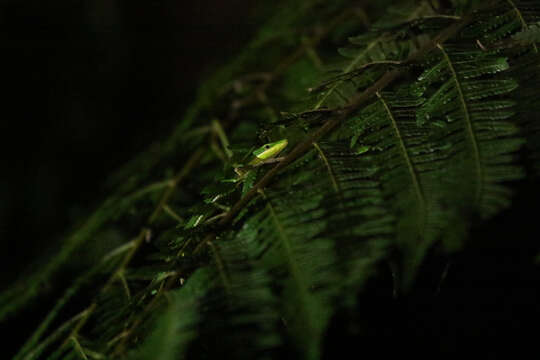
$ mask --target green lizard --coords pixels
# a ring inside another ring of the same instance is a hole
[[[288,139],[284,139],[274,142],[268,143],[253,151],[254,158],[245,166],[235,166],[235,171],[239,176],[234,182],[241,180],[255,167],[268,163],[277,162],[275,161],[280,159],[276,157],[279,153],[285,149],[288,144]]]
[[[255,156],[246,164],[234,164],[234,170],[237,176],[231,179],[222,179],[221,183],[236,183],[235,187],[242,182],[242,196],[251,189],[257,177],[257,168],[262,165],[276,162],[281,160],[277,156],[288,146],[288,139],[283,139],[278,141],[265,144],[251,153]],[[196,209],[196,214],[191,217],[185,226],[187,228],[196,227],[206,219],[211,222],[222,216],[224,213],[212,217],[216,207],[226,211],[229,209],[224,206],[219,204],[217,201],[227,194],[235,190],[231,188],[225,190],[221,188],[217,193],[214,186],[213,190],[206,192],[207,198],[204,200],[206,204],[200,209]]]
[[[276,162],[282,159],[277,157],[289,143],[286,138],[281,140],[265,144],[253,152],[254,158],[245,165],[235,166],[234,171],[239,175],[232,182],[236,183],[241,182],[243,183],[242,190],[242,196],[251,189],[257,178],[258,171],[256,171],[259,166]]]
[[[288,146],[288,139],[283,139],[275,142],[265,144],[251,153],[255,156],[254,158],[245,165],[234,164],[234,170],[238,177],[231,179],[225,179],[221,181],[228,182],[243,183],[242,191],[242,195],[246,193],[253,185],[257,176],[256,168],[262,165],[276,162],[281,159],[276,156]]]

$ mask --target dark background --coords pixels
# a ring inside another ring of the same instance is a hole
[[[102,184],[108,174],[153,142],[166,137],[192,100],[201,77],[230,59],[249,39],[258,25],[254,19],[257,9],[253,1],[229,0],[180,1],[122,0],[20,0],[4,2],[0,7],[1,85],[4,91],[0,109],[1,158],[0,185],[0,289],[4,288],[77,219],[87,213],[103,198]],[[471,345],[485,355],[496,354],[502,346],[515,350],[517,355],[536,344],[531,338],[540,319],[539,268],[534,262],[540,243],[536,217],[540,196],[535,181],[520,182],[514,207],[474,229],[471,242],[463,254],[452,256],[448,275],[437,296],[436,289],[448,258],[435,254],[429,257],[413,292],[397,300],[392,299],[389,274],[382,274],[372,281],[365,296],[360,299],[361,314],[369,315],[358,320],[353,313],[335,319],[327,343],[329,349],[354,348],[359,344],[342,332],[355,334],[354,323],[367,323],[370,328],[363,333],[379,340],[369,344],[381,353],[409,351],[460,352]]]
[[[242,0],[153,1],[115,0],[19,0],[5,2],[0,7],[0,43],[2,54],[1,86],[5,91],[0,112],[2,143],[2,168],[0,182],[1,289],[55,239],[68,229],[73,220],[89,212],[103,197],[100,190],[106,176],[153,142],[166,137],[180,119],[184,110],[192,101],[201,77],[229,60],[248,40],[257,26],[251,15],[256,12],[254,2]]]

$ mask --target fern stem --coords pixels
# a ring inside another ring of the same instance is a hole
[[[369,43],[365,50],[361,52],[352,60],[348,66],[344,69],[343,74],[347,74],[349,72],[353,70],[360,61],[374,46],[376,46],[383,37],[381,36]],[[331,94],[332,94],[343,81],[336,81],[332,87],[328,89],[312,110],[316,110],[320,108]]]
[[[229,148],[230,144],[227,136],[225,132],[218,119],[214,118],[212,121],[212,125],[214,130],[217,134],[219,138],[224,151],[228,159],[229,158],[230,159],[233,155],[232,151]]]
[[[164,211],[175,220],[180,224],[183,224],[185,220],[181,217],[172,209],[167,205],[164,205],[163,208]]]
[[[123,270],[117,273],[117,277],[121,283],[124,289],[127,299],[130,300],[131,298],[131,292],[128,284],[124,274],[124,272]]]
[[[132,240],[125,243],[114,249],[102,257],[102,262],[106,262],[120,254],[121,254],[129,250],[136,245],[134,240]]]
[[[481,165],[480,152],[478,142],[474,130],[468,107],[458,75],[448,54],[440,43],[436,44],[442,53],[448,65],[450,71],[454,80],[461,104],[464,115],[467,134],[472,148],[476,172],[477,179],[475,195],[475,202],[478,204],[481,198],[482,191],[483,177],[484,177]]]
[[[296,266],[295,262],[292,260],[293,254],[291,244],[287,235],[270,201],[268,201],[267,206],[271,215],[271,217],[276,227],[284,249],[286,253],[289,264],[293,277],[297,283],[298,287],[304,289],[303,283],[299,274],[300,273]]]
[[[324,82],[315,88],[310,88],[309,91],[312,92],[322,92],[329,84],[333,85],[328,89],[335,92],[335,87],[344,81],[339,79],[345,75],[355,75],[359,74],[366,69],[373,66],[378,65],[399,65],[403,64],[403,61],[393,60],[378,60],[376,61],[372,61],[368,63],[363,64],[352,70],[348,73],[344,73]],[[326,111],[330,112],[333,109],[319,109],[315,108],[304,112],[301,114],[305,113],[321,111]]]
[[[79,342],[75,336],[72,336],[71,339],[74,348],[83,360],[88,360],[88,358],[85,353],[82,347]]]
[[[425,200],[424,195],[422,190],[415,170],[410,157],[407,150],[403,137],[400,130],[395,118],[392,112],[387,103],[379,92],[375,93],[383,105],[393,128],[397,139],[398,139],[400,151],[405,160],[411,179],[420,208],[420,213],[423,214],[425,209]]]
[[[87,316],[88,309],[86,309],[71,318],[65,322],[59,327],[41,343],[33,348],[23,359],[26,360],[30,360],[34,359],[42,353],[48,346],[57,341],[60,336],[68,329],[83,317]],[[19,354],[14,357],[14,360],[19,359],[23,354]]]
[[[118,278],[119,274],[123,272],[135,254],[141,244],[147,236],[149,229],[143,228],[140,232],[138,236],[133,240],[133,245],[125,256],[120,264],[114,273],[110,276],[108,280],[103,287],[101,291],[106,291],[115,281]]]
[[[157,218],[160,213],[163,209],[163,206],[166,205],[169,199],[173,194],[177,186],[189,173],[198,163],[203,154],[205,149],[202,147],[193,153],[180,172],[173,178],[169,187],[165,192],[160,200],[159,204],[151,215],[148,220],[148,224],[153,223]]]
[[[115,343],[118,343],[115,348],[113,352],[115,354],[121,354],[124,350],[125,345],[129,338],[129,337],[140,324],[144,320],[142,315],[133,320],[133,322],[130,327],[130,328],[123,331],[112,339],[107,342],[107,346],[108,348],[112,347]],[[157,303],[160,299],[160,295],[163,294],[164,284],[162,281],[159,288],[158,292],[146,306],[141,312],[141,314],[145,314],[153,308]],[[171,280],[171,277],[168,278]]]
[[[30,350],[39,348],[42,345],[37,345],[39,340],[54,320],[59,311],[69,302],[84,283],[86,279],[91,277],[100,268],[94,268],[76,282],[72,288],[68,289],[62,297],[48,314],[31,336],[21,348],[14,358],[14,360],[23,358],[30,359],[33,357],[29,355],[22,357]],[[89,310],[87,309],[78,315],[69,320],[57,329],[53,334],[60,332],[64,325],[73,320],[77,320]],[[46,343],[48,338],[47,337],[42,344]]]
[[[169,180],[165,180],[148,185],[136,191],[122,199],[123,204],[124,203],[132,203],[142,197],[146,195],[170,186],[170,182]]]
[[[272,220],[277,228],[280,240],[286,256],[290,272],[296,284],[296,289],[299,289],[300,297],[302,303],[299,310],[303,315],[306,322],[306,328],[311,334],[315,331],[309,315],[305,310],[309,307],[308,300],[308,295],[307,286],[301,272],[297,267],[292,247],[291,242],[283,227],[270,200],[268,198],[267,207],[269,210]],[[263,196],[266,197],[263,192]]]
[[[106,291],[119,277],[122,281],[122,274],[141,244],[147,236],[150,230],[143,228],[140,232],[138,236],[133,240],[133,246],[131,246],[129,251],[122,260],[121,264],[117,268],[108,279],[107,281],[101,289],[101,293],[102,292]],[[68,344],[70,338],[77,335],[79,330],[83,327],[88,319],[92,314],[97,307],[97,303],[94,301],[85,311],[84,315],[78,322],[70,334],[65,340],[60,347],[60,349],[64,347]],[[129,295],[129,288],[127,288],[127,292]],[[127,287],[127,282],[125,284]]]
[[[219,255],[219,251],[212,241],[207,241],[207,244],[212,251],[220,277],[223,283],[225,289],[230,295],[231,289],[231,285],[227,275],[225,271],[224,263],[220,254]]]
[[[336,178],[333,170],[326,156],[320,147],[317,143],[318,142],[314,142],[313,145],[319,154],[326,167],[333,186],[336,193],[340,193],[341,195],[341,189],[338,182]]]

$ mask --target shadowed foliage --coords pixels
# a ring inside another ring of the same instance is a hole
[[[71,268],[72,282],[14,359],[94,359],[117,358],[144,359],[213,358],[225,354],[229,358],[276,358],[281,356],[314,359],[322,357],[324,339],[338,314],[354,313],[359,322],[370,310],[357,305],[370,279],[390,267],[395,298],[407,293],[414,285],[427,254],[434,248],[450,254],[465,249],[471,229],[510,207],[515,181],[538,175],[539,144],[538,105],[540,3],[533,1],[404,1],[365,5],[342,1],[288,1],[271,16],[244,51],[201,85],[197,99],[167,141],[144,152],[110,179],[110,195],[89,219],[67,236],[61,249],[34,274],[23,278],[0,296],[0,320],[12,318],[40,299],[46,285]],[[282,153],[255,166],[246,166],[258,147],[287,138],[289,145]],[[83,267],[74,265],[83,252],[92,254]]]

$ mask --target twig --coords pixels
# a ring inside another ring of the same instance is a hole
[[[33,359],[41,353],[49,345],[56,341],[60,336],[65,331],[71,326],[86,316],[89,309],[85,309],[85,310],[79,313],[71,318],[65,322],[59,327],[40,344],[36,347],[24,357],[24,360],[29,360]]]
[[[77,339],[75,338],[77,337],[72,336],[71,339],[74,348],[78,353],[83,360],[89,360],[84,350]]]
[[[162,210],[164,205],[166,205],[169,199],[173,194],[177,186],[189,173],[196,165],[198,165],[200,159],[204,153],[205,148],[201,147],[195,151],[188,160],[180,172],[173,178],[169,187],[165,192],[160,201],[158,205],[148,220],[149,225],[153,223]]]
[[[185,222],[185,220],[180,216],[172,209],[167,205],[164,205],[163,208],[164,211],[179,223],[181,224]]]

